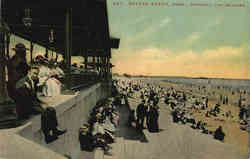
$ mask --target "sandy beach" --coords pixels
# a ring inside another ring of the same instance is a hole
[[[205,111],[195,112],[194,111],[193,117],[197,120],[201,120],[207,123],[208,125],[208,129],[214,131],[219,125],[223,126],[223,130],[224,130],[226,135],[225,137],[225,141],[223,142],[228,143],[234,145],[238,148],[241,153],[246,154],[249,152],[248,141],[248,132],[240,129],[240,123],[239,125],[240,120],[238,115],[240,110],[238,106],[238,101],[240,97],[240,93],[236,91],[234,95],[232,95],[232,91],[226,90],[222,88],[218,89],[214,88],[211,88],[199,90],[198,87],[191,87],[184,84],[175,84],[161,81],[159,85],[166,87],[173,87],[180,91],[192,90],[193,93],[202,96],[208,96],[208,109],[213,108],[214,108],[215,104],[220,103],[222,112],[226,112],[231,111],[233,117],[231,118],[226,118],[226,117],[221,115],[221,114],[216,117],[213,117],[209,118],[205,117]],[[227,96],[228,96],[229,100],[229,104],[223,104],[220,100],[220,95]],[[248,104],[250,103],[250,96],[247,92],[246,94],[242,94],[242,98],[246,99],[245,103]]]
[[[194,96],[196,100],[201,101],[205,95],[208,97],[208,108],[205,110],[192,111],[192,117],[197,121],[207,122],[206,128],[210,131],[215,131],[221,125],[226,135],[223,143],[218,144],[218,142],[209,135],[203,134],[197,130],[192,130],[189,126],[180,124],[173,124],[171,120],[171,115],[170,106],[164,103],[164,99],[162,99],[159,105],[161,113],[160,118],[160,128],[169,127],[170,124],[174,130],[177,134],[181,135],[181,139],[185,136],[193,141],[191,142],[183,139],[183,144],[179,136],[177,140],[181,144],[180,149],[186,149],[186,142],[190,142],[189,144],[195,149],[189,148],[188,153],[196,153],[202,156],[202,155],[206,154],[205,151],[212,152],[216,153],[215,154],[214,158],[225,157],[228,155],[230,150],[236,157],[235,153],[240,155],[238,156],[245,156],[249,153],[248,138],[248,131],[240,129],[241,125],[240,123],[239,116],[240,109],[238,103],[241,93],[241,98],[246,100],[242,104],[248,106],[250,102],[250,95],[247,91],[246,93],[235,90],[231,90],[222,88],[212,87],[202,87],[193,85],[168,82],[166,80],[154,78],[138,79],[140,78],[118,78],[120,79],[132,81],[141,81],[147,83],[151,83],[156,86],[160,86],[167,90],[172,87],[177,91],[184,92],[188,93],[187,98],[191,98],[191,96]],[[214,108],[216,104],[220,104],[221,112],[215,118],[214,116],[206,117],[206,110]],[[129,98],[129,104],[132,109],[136,109],[136,107],[141,101],[139,97],[140,94],[138,90],[133,97],[134,98]],[[221,100],[221,96],[228,96],[228,104],[223,104]],[[201,144],[206,145],[207,150],[203,150],[197,147]],[[224,113],[231,111],[231,117],[226,117]],[[154,134],[148,134],[150,138],[154,136]],[[163,145],[168,144],[163,142]],[[227,149],[228,146],[232,148]],[[194,156],[190,158],[195,158]]]

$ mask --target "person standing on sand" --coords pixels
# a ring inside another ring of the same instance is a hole
[[[208,108],[208,97],[206,95],[205,102],[205,107]]]
[[[137,128],[139,129],[143,129],[144,125],[145,113],[146,115],[145,111],[144,106],[145,108],[144,104],[145,106],[145,100],[141,100],[143,101],[138,105],[136,109],[137,123]]]
[[[159,116],[158,106],[156,105],[151,105],[149,109],[148,116],[147,115],[148,130],[150,132],[159,132],[159,126],[158,122]]]
[[[134,111],[133,109],[129,111],[128,123],[127,123],[129,127],[136,127],[136,123],[135,114],[135,109]]]

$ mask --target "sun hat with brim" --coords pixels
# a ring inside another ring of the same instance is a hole
[[[24,44],[20,43],[19,43],[15,45],[15,48],[12,48],[14,51],[21,50],[25,51],[30,49],[26,48]]]

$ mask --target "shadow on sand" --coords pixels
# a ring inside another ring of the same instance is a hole
[[[129,105],[121,105],[123,106],[119,107],[120,118],[117,132],[116,133],[116,137],[122,137],[126,140],[137,140],[141,142],[148,142],[148,140],[145,135],[143,131],[146,131],[144,130],[138,130],[137,128],[129,126],[128,121],[129,117],[130,109]]]

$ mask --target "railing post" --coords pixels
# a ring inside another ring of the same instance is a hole
[[[66,13],[66,32],[65,30],[66,34],[66,46],[65,51],[66,55],[64,60],[66,61],[67,77],[66,76],[67,80],[67,88],[70,89],[71,87],[71,61],[72,45],[72,8],[67,8]]]
[[[6,82],[6,74],[5,67],[3,62],[0,62],[0,103],[6,102],[5,101],[7,97]],[[2,15],[2,0],[0,0],[0,61],[4,60],[5,56],[5,32],[4,23]]]
[[[33,43],[31,38],[30,45],[30,64],[34,63],[33,62]]]

